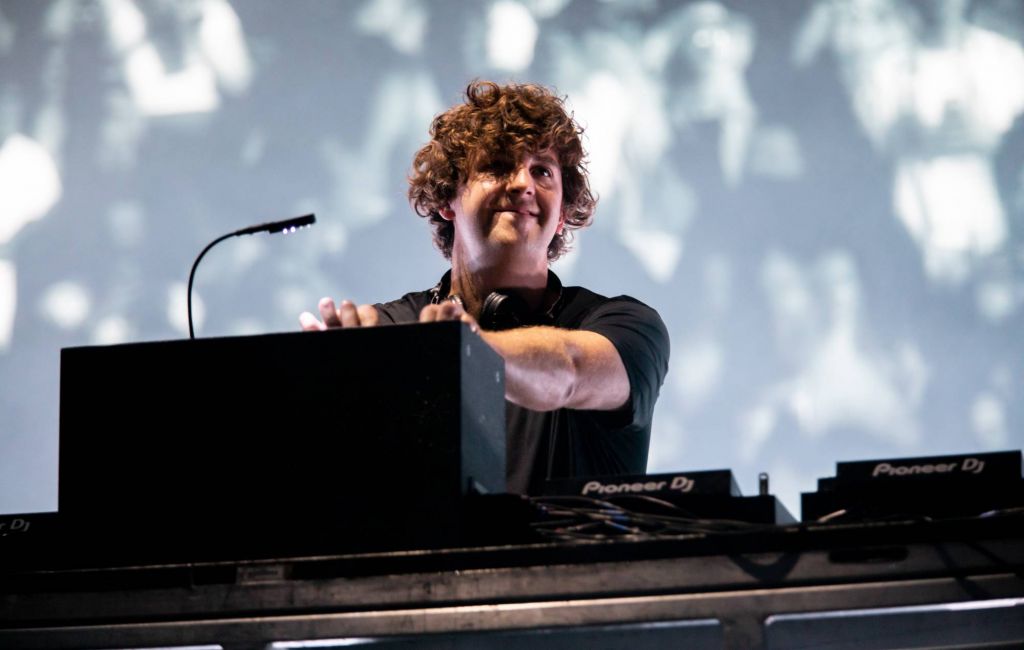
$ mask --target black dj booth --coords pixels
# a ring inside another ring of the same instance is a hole
[[[555,483],[544,497],[504,495],[503,374],[498,357],[462,324],[441,323],[350,331],[64,349],[62,359],[60,492],[58,513],[0,516],[0,648],[340,648],[355,645],[418,648],[1024,648],[1024,546],[1020,452],[837,464],[836,476],[820,479],[817,492],[804,495],[804,522],[795,521],[768,492],[743,497],[727,470],[644,477],[602,477]]]

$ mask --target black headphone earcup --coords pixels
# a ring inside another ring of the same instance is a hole
[[[479,324],[484,330],[497,331],[520,327],[527,323],[528,308],[524,300],[516,294],[496,291],[489,294],[485,299],[481,309]]]

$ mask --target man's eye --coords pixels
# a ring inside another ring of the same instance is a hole
[[[541,166],[536,166],[534,169],[534,173],[544,176],[548,177],[552,177],[553,173],[551,169],[547,167]]]

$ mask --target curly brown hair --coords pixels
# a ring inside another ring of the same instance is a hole
[[[564,230],[549,243],[547,255],[551,262],[567,251],[572,238],[571,231],[589,225],[596,203],[588,182],[585,154],[580,137],[583,131],[564,107],[564,100],[543,86],[532,84],[499,85],[489,81],[473,81],[466,89],[466,101],[437,116],[430,126],[431,141],[416,153],[409,179],[408,198],[418,215],[431,221],[435,246],[450,260],[454,241],[454,225],[440,214],[455,198],[474,170],[506,166],[527,154],[549,150],[555,153],[560,166],[563,186],[562,211],[565,215]]]

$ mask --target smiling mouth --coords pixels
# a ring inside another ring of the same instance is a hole
[[[522,216],[538,216],[539,213],[525,208],[504,207],[496,210],[497,213],[510,213]]]

